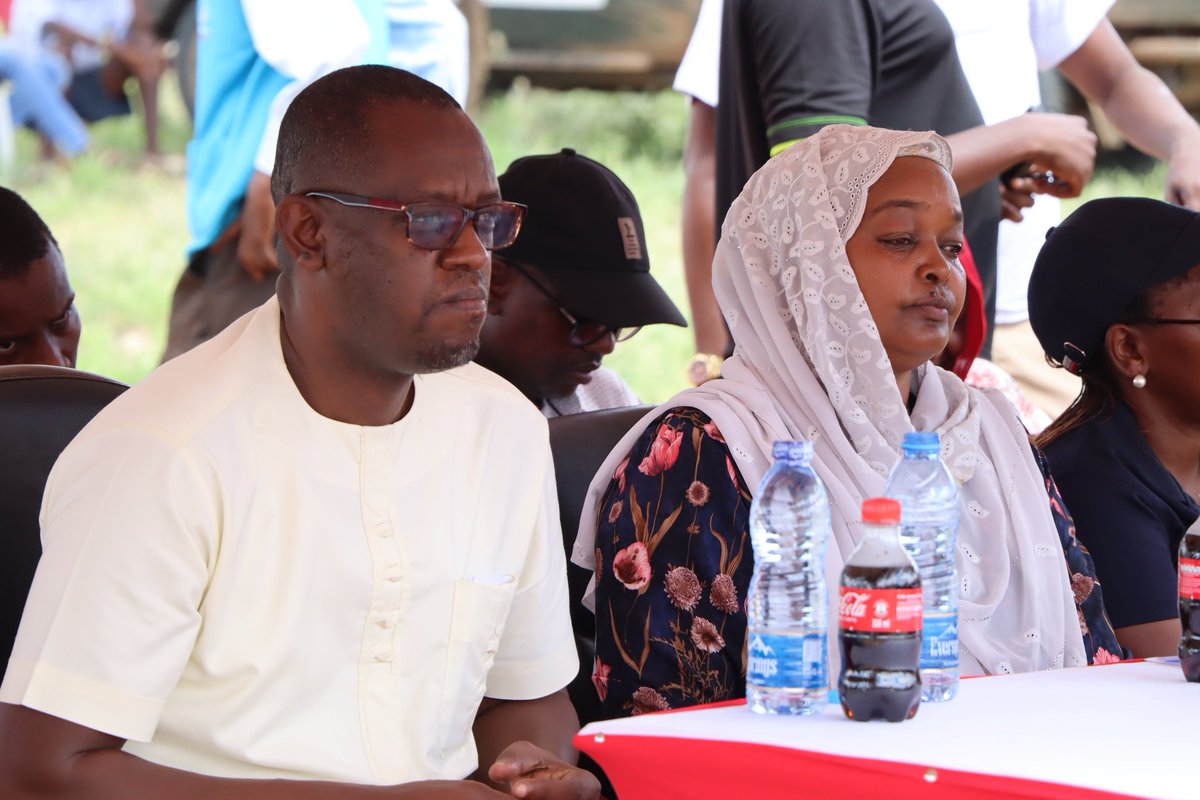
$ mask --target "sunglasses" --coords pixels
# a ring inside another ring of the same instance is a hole
[[[474,209],[464,208],[451,203],[433,202],[402,203],[386,199],[337,192],[311,191],[303,193],[305,197],[316,197],[331,200],[347,207],[368,208],[403,214],[406,220],[406,240],[414,246],[428,250],[443,250],[455,245],[468,222],[473,222],[477,236],[488,251],[500,250],[511,245],[519,233],[526,209],[524,205],[508,202],[493,203]]]
[[[556,297],[531,274],[531,269],[507,259],[503,260],[527,279],[539,293],[541,293],[572,326],[567,340],[572,346],[586,347],[598,342],[607,336],[612,336],[615,342],[622,342],[631,338],[640,331],[641,327],[614,328],[605,324],[583,319],[573,314],[561,305]]]

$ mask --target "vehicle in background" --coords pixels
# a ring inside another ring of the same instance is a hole
[[[491,87],[506,87],[518,76],[524,76],[535,85],[557,88],[637,89],[652,90],[669,87],[687,45],[700,7],[700,0],[485,0],[490,20],[489,50]]]

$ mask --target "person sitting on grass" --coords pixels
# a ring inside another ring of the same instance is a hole
[[[61,251],[49,228],[33,208],[16,192],[0,186],[0,365],[19,364],[40,364],[74,367],[81,330],[81,322]]]
[[[157,90],[160,77],[166,66],[161,44],[155,36],[146,0],[15,0],[12,8],[11,35],[28,53],[53,57],[55,75],[68,101],[82,119],[88,123],[130,114],[132,107],[124,85],[132,78],[137,81],[141,98],[147,155],[159,155]]]

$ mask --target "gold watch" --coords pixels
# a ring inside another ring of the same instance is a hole
[[[687,365],[686,373],[689,381],[693,386],[699,386],[707,381],[721,377],[721,368],[724,358],[718,355],[706,353],[697,353]]]

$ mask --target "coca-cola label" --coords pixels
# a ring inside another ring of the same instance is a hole
[[[747,683],[758,687],[822,690],[828,688],[826,656],[826,637],[822,634],[797,635],[793,634],[769,634],[751,630],[750,635]]]
[[[865,632],[894,633],[910,633],[922,630],[922,592],[920,588],[887,589],[853,588],[842,586],[840,592],[839,623],[842,630]]]
[[[1180,599],[1200,600],[1200,559],[1180,558],[1179,563],[1179,595]]]

